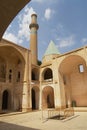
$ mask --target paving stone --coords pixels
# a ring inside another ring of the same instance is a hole
[[[48,119],[44,118],[42,121],[41,118],[42,120],[41,116],[41,112],[39,111],[35,112],[33,112],[21,114],[18,114],[18,113],[14,115],[15,114],[6,116],[5,115],[0,117],[0,130],[87,130],[87,112],[83,112],[75,113],[75,116],[72,118],[66,119],[65,121],[57,119]],[[44,116],[45,118],[45,115]]]

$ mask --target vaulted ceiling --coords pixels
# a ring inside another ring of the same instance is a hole
[[[4,33],[8,26],[14,18],[25,5],[29,3],[28,2],[32,1],[30,0],[0,0],[0,41]]]

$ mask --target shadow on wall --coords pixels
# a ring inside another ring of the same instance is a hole
[[[37,129],[36,129],[28,127],[21,126],[9,123],[4,122],[0,122],[0,130],[9,130],[7,129],[12,130],[39,130]]]

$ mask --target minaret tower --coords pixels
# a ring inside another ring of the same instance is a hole
[[[39,27],[37,23],[37,15],[36,14],[32,14],[31,17],[31,23],[29,27],[30,29],[30,47],[32,58],[32,64],[37,65],[38,52],[37,49],[38,51],[37,46],[37,31]]]

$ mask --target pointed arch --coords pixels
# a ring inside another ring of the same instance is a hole
[[[36,86],[31,89],[31,93],[32,97],[31,96],[32,102],[32,108],[33,110],[38,109],[39,109],[39,88]]]
[[[42,107],[45,108],[54,108],[54,90],[51,86],[47,86],[43,88],[42,93]]]
[[[51,68],[45,68],[43,72],[42,73],[42,80],[52,80],[53,78],[53,73]]]
[[[60,82],[61,80],[60,85],[63,89],[64,87],[65,93],[63,97],[63,99],[65,95],[65,103],[67,104],[64,104],[68,107],[72,105],[73,101],[76,102],[76,106],[80,107],[81,106],[87,106],[87,93],[86,95],[87,89],[87,81],[86,83],[87,79],[86,81],[87,75],[87,71],[86,62],[84,58],[78,55],[70,55],[66,57],[65,56],[64,61],[63,59],[60,65],[58,70],[59,74]],[[62,92],[61,90],[61,94],[62,96]]]
[[[10,109],[10,101],[11,99],[10,94],[8,90],[4,90],[2,96],[2,110],[6,110]]]

